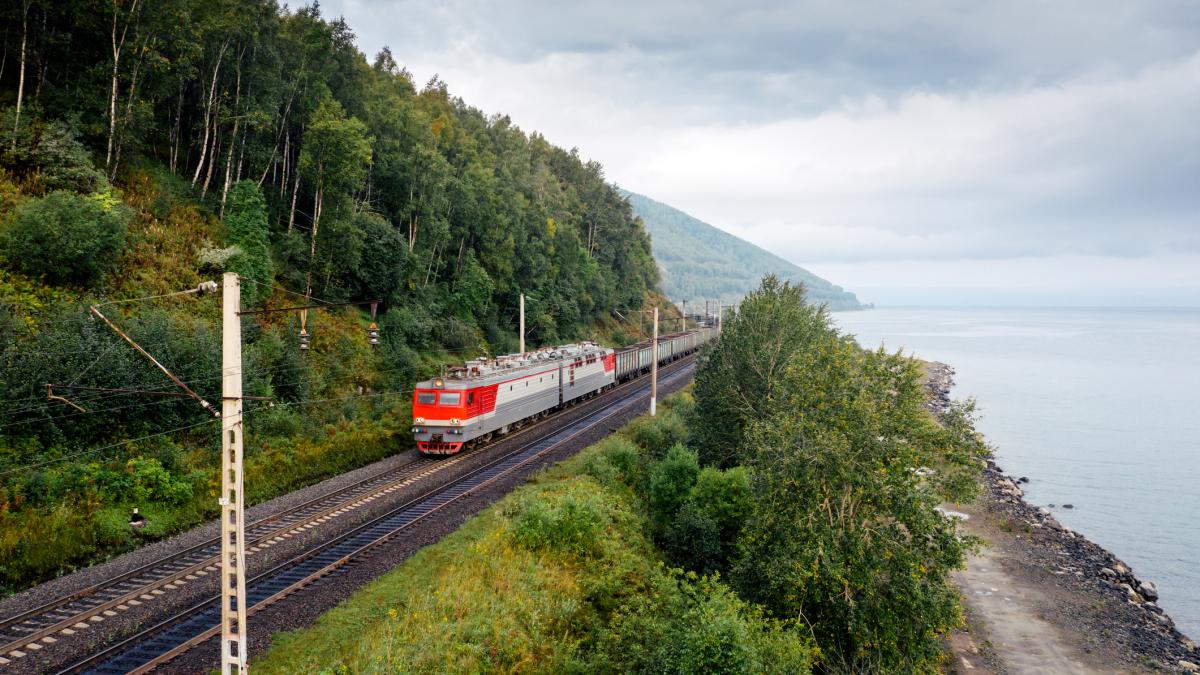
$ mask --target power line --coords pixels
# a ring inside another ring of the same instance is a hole
[[[23,471],[32,470],[70,459],[92,454],[113,448],[123,446],[157,437],[188,430],[220,421],[216,419],[209,419],[198,423],[160,432],[100,447],[65,455],[61,457],[8,470],[0,473],[0,477],[11,475]]]

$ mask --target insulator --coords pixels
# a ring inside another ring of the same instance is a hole
[[[379,338],[379,329],[376,323],[372,322],[367,330],[368,339],[368,343],[373,346],[376,346],[380,343]]]
[[[309,350],[310,344],[310,337],[307,331],[302,328],[299,334],[299,348],[301,351],[305,351]]]

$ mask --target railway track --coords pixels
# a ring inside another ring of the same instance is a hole
[[[247,581],[248,615],[253,615],[331,575],[430,516],[524,467],[607,420],[630,410],[645,393],[640,381],[636,380],[612,394],[605,404],[578,419],[502,454],[447,484],[433,489],[324,544],[303,553]],[[215,597],[184,610],[124,640],[61,671],[65,673],[144,673],[219,635],[220,608]],[[660,377],[664,384],[691,374],[691,364],[689,360],[670,365]]]
[[[0,668],[46,650],[54,650],[60,640],[95,627],[107,620],[118,620],[121,614],[191,584],[200,583],[219,569],[219,539],[214,538],[163,557],[78,591],[9,617],[0,618]],[[440,460],[422,459],[412,461],[250,524],[247,528],[247,556],[251,557],[307,531],[348,515],[395,491],[414,485],[463,462],[490,446],[482,447]],[[496,441],[492,445],[535,434],[555,423],[562,411]],[[620,385],[604,396],[621,397],[621,392],[640,388],[641,381],[636,379]]]

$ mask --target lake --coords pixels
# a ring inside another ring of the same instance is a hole
[[[954,398],[976,397],[981,415],[978,426],[995,448],[996,461],[1009,475],[1030,477],[1025,499],[1036,505],[1056,504],[1055,518],[1130,563],[1139,578],[1156,582],[1161,592],[1160,605],[1173,617],[1181,631],[1196,639],[1200,633],[1200,309],[1049,309],[886,308],[833,314],[835,322],[864,346],[900,349],[925,359],[945,362],[956,368]]]

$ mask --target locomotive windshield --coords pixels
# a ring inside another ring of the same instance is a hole
[[[458,406],[461,402],[461,392],[442,392],[440,396],[440,404],[444,406]]]
[[[435,403],[436,398],[436,394],[433,392],[419,392],[417,395],[417,400],[419,404],[424,404],[431,405]]]

